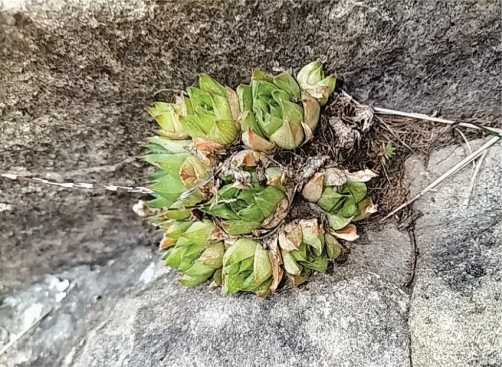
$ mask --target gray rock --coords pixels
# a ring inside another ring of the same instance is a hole
[[[416,233],[419,255],[412,298],[410,317],[410,326],[413,367],[496,366],[502,365],[502,267],[502,164],[502,148],[499,143],[489,151],[479,174],[475,190],[468,207],[463,204],[473,171],[472,165],[438,186],[437,192],[428,194],[416,204],[416,208],[426,214],[417,222]],[[420,172],[426,172],[431,179],[435,179],[464,157],[466,149],[454,147],[435,152],[430,158],[428,169],[420,168],[416,161],[410,174],[414,177]]]
[[[287,1],[205,1],[156,1],[126,0],[89,2],[78,0],[1,1],[5,10],[0,13],[1,52],[0,89],[0,171],[27,172],[41,177],[78,181],[132,185],[144,183],[146,171],[144,165],[123,160],[142,154],[141,141],[150,134],[154,125],[144,108],[153,101],[153,93],[162,88],[181,88],[194,84],[197,72],[208,72],[233,87],[248,77],[251,66],[269,70],[296,69],[313,59],[321,59],[329,72],[337,72],[344,80],[347,91],[363,102],[396,109],[427,113],[441,107],[444,113],[468,115],[479,112],[500,116],[500,1],[392,1],[386,0],[326,2]],[[103,193],[69,192],[64,189],[40,188],[0,180],[0,234],[2,263],[0,270],[3,282],[25,280],[32,274],[42,274],[85,263],[105,262],[127,247],[153,242],[153,235],[129,209],[138,196]]]
[[[66,361],[69,366],[216,366],[368,366],[409,366],[408,341],[406,322],[408,296],[393,284],[384,282],[375,275],[361,275],[346,281],[333,282],[327,277],[317,277],[305,287],[284,292],[263,300],[251,295],[223,297],[217,289],[211,290],[203,288],[183,289],[173,279],[173,274],[158,280],[153,286],[136,296],[128,296],[105,310],[100,324],[86,336],[85,345],[73,354],[75,359]],[[106,317],[108,309],[114,318]]]

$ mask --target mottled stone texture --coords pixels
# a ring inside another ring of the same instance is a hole
[[[416,234],[419,255],[410,310],[410,327],[413,367],[439,366],[444,367],[502,366],[502,257],[502,149],[500,143],[491,148],[485,159],[476,183],[476,188],[468,206],[463,205],[473,170],[470,166],[439,186],[437,192],[425,195],[415,206],[425,214],[417,223]],[[436,178],[467,155],[468,151],[465,146],[446,148],[432,154],[427,168],[417,164],[407,165],[411,169],[410,176],[416,177],[423,173],[431,180]]]
[[[270,70],[297,68],[314,59],[321,59],[329,72],[337,72],[345,82],[348,91],[362,101],[380,106],[426,113],[440,106],[446,114],[500,113],[500,5],[499,1],[352,1],[153,1],[124,0],[116,1],[51,0],[43,1],[4,1],[4,11],[0,15],[0,170],[29,173],[55,179],[123,184],[143,184],[145,169],[142,164],[124,160],[141,155],[141,141],[151,133],[153,124],[145,112],[154,92],[162,87],[181,88],[195,83],[197,72],[208,72],[232,87],[247,79],[251,66]],[[6,281],[20,279],[64,266],[107,259],[127,247],[152,242],[152,236],[147,227],[129,211],[137,196],[105,193],[70,192],[64,189],[40,188],[0,180],[1,277]]]

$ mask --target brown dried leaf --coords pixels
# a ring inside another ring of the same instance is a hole
[[[274,144],[263,138],[257,134],[248,127],[246,131],[242,135],[242,141],[245,146],[253,150],[264,152],[268,152],[272,150],[275,146]]]
[[[267,161],[267,157],[262,153],[252,150],[243,150],[235,155],[232,160],[232,162],[235,166],[240,167],[244,166],[251,167],[255,167],[259,161],[263,163]]]
[[[357,234],[356,226],[354,224],[350,224],[340,230],[336,231],[331,230],[331,232],[334,236],[344,240],[352,242],[358,239],[359,237]]]
[[[272,265],[272,276],[273,280],[270,289],[273,293],[276,290],[282,279],[284,272],[283,268],[281,266],[283,262],[282,261],[281,251],[279,250],[277,242],[277,235],[269,243],[269,254]]]
[[[177,241],[172,239],[172,238],[164,236],[164,237],[161,241],[159,245],[159,250],[163,250],[175,244],[176,242]]]
[[[288,213],[289,201],[287,198],[283,198],[276,207],[274,211],[269,217],[264,220],[262,224],[262,228],[270,229],[275,227],[280,224],[282,220],[286,217]]]
[[[316,172],[303,188],[302,193],[303,197],[307,200],[311,202],[317,202],[320,198],[322,194],[323,187],[323,183],[325,178],[324,172]]]
[[[377,174],[369,169],[365,169],[365,170],[349,173],[351,172],[345,171],[344,171],[346,176],[348,180],[356,182],[367,182],[371,180],[373,178],[378,176]]]
[[[279,233],[279,245],[282,250],[288,251],[292,251],[297,250],[300,246],[303,239],[302,227],[299,225],[298,221],[294,221],[283,226],[283,227]]]
[[[347,182],[347,177],[345,171],[343,171],[337,168],[331,167],[333,168],[328,168],[325,170],[324,181],[324,185],[327,186],[341,186]]]

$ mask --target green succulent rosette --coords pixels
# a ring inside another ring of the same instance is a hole
[[[367,195],[367,188],[366,182],[377,175],[369,170],[360,171],[352,173],[336,168],[326,168],[316,173],[306,184],[303,189],[302,194],[307,200],[315,203],[326,212],[328,222],[333,234],[340,238],[352,241],[358,238],[354,227],[351,223],[365,218],[372,213],[376,212],[377,208]]]
[[[275,227],[286,216],[289,205],[289,201],[281,183],[281,179],[276,171],[272,169],[267,171],[266,175],[270,174],[266,182],[260,182],[255,167],[248,167],[246,171],[249,175],[250,180],[249,185],[244,185],[231,176],[223,177],[223,185],[211,199],[204,205],[203,212],[219,220],[222,228],[230,235],[236,235],[249,234],[260,229],[270,229]]]
[[[176,96],[176,103],[166,103],[158,102],[148,110],[161,127],[157,134],[173,139],[185,139],[189,138],[216,143],[219,148],[232,143],[239,137],[239,124],[240,112],[238,99],[235,91],[228,87],[225,87],[206,74],[199,74],[199,88],[193,87],[187,88],[188,97],[182,96]]]
[[[203,282],[216,275],[217,279],[220,275],[220,270],[222,266],[225,247],[223,241],[207,240],[214,229],[214,224],[209,220],[202,221],[180,222],[173,223],[177,227],[169,232],[167,232],[163,242],[168,238],[173,241],[171,244],[165,243],[166,252],[164,256],[165,264],[178,270],[183,276],[179,281],[182,285],[189,286],[194,286]]]
[[[186,207],[190,207],[205,199],[206,195],[200,190],[195,191],[185,199],[180,200],[181,195],[206,178],[210,170],[210,166],[206,165],[198,158],[189,152],[187,149],[191,142],[190,140],[171,140],[167,137],[157,136],[148,139],[149,154],[142,159],[159,169],[148,177],[152,183],[150,187],[153,192],[154,199],[148,202],[150,207],[157,208],[170,208],[172,209],[167,218],[175,219],[177,210],[181,210]]]
[[[294,221],[285,225],[281,230],[279,236],[279,245],[286,274],[292,281],[294,285],[298,285],[304,282],[310,275],[312,271],[325,272],[329,261],[338,257],[341,252],[341,247],[335,237],[328,233],[324,233],[323,229],[319,225],[317,219],[303,219]]]
[[[330,95],[334,91],[336,84],[336,75],[334,74],[326,77],[324,72],[322,63],[319,60],[305,65],[297,74],[297,80],[302,90],[316,99],[321,106],[325,105]]]
[[[269,251],[264,249],[262,245],[258,241],[246,238],[240,238],[227,249],[223,257],[222,280],[222,285],[223,293],[228,294],[232,294],[241,291],[255,292],[259,297],[264,297],[268,295],[273,281],[272,270],[272,263],[270,258]]]
[[[249,85],[240,85],[237,89],[242,115],[241,122],[243,144],[251,149],[264,152],[269,152],[277,146],[282,149],[295,149],[312,138],[313,132],[319,122],[320,106],[316,99],[307,92],[302,90],[297,82],[290,74],[285,72],[273,77],[255,68]]]

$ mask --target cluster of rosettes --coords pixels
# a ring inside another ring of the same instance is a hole
[[[367,195],[365,182],[375,176],[371,171],[351,173],[335,167],[324,167],[299,186],[273,158],[279,150],[294,150],[312,139],[319,120],[320,111],[335,87],[335,75],[325,77],[321,62],[314,62],[304,67],[295,78],[287,72],[274,76],[255,69],[248,85],[240,85],[236,90],[224,86],[205,74],[199,76],[199,88],[191,87],[173,103],[157,102],[149,111],[161,128],[154,137],[148,139],[149,154],[143,159],[159,169],[149,177],[154,197],[141,211],[160,227],[164,234],[159,248],[166,251],[164,257],[166,265],[177,269],[182,275],[180,284],[193,286],[212,279],[214,284],[221,285],[224,293],[231,294],[240,291],[250,291],[264,297],[277,288],[284,274],[296,285],[305,281],[313,271],[324,272],[330,262],[342,252],[338,239],[355,240],[357,236],[353,222],[364,218],[376,209]],[[325,211],[325,218],[308,218],[286,222],[297,190],[304,198]]]

